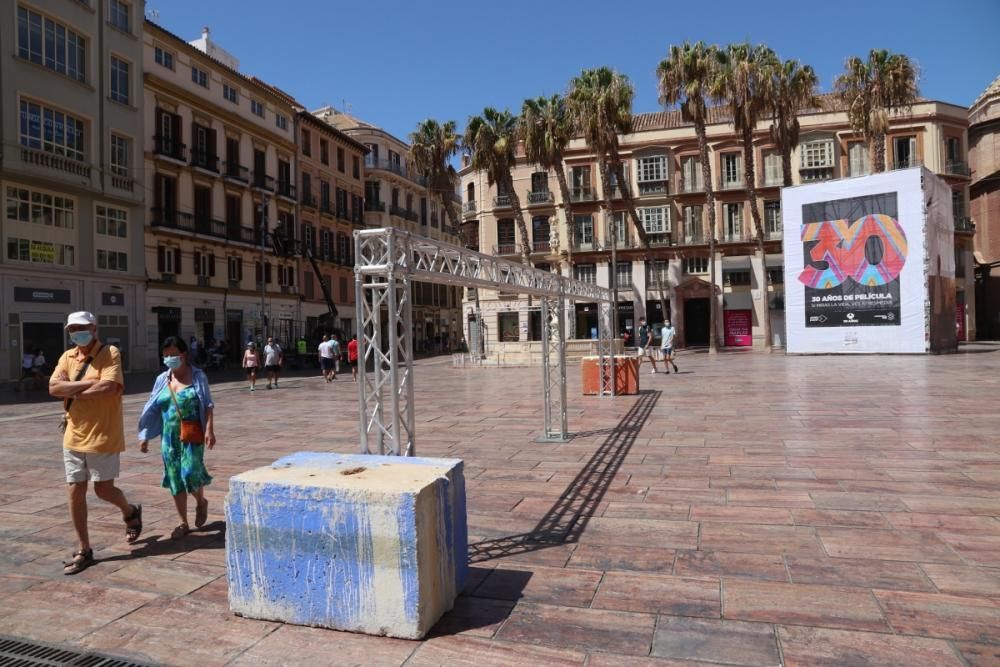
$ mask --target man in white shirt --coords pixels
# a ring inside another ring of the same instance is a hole
[[[328,336],[324,335],[322,341],[318,346],[318,353],[323,376],[327,383],[332,381],[331,373],[335,378],[335,370],[332,346]]]
[[[268,380],[267,389],[271,389],[273,381],[274,388],[278,388],[278,383],[281,366],[283,359],[283,353],[281,347],[274,340],[272,336],[268,336],[266,345],[264,349],[264,362]]]
[[[669,365],[672,365],[675,373],[678,373],[678,368],[674,360],[674,353],[673,342],[676,335],[676,330],[668,318],[665,322],[664,326],[661,331],[661,350],[663,355],[665,371],[669,375]]]

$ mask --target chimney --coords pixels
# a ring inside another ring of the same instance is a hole
[[[202,30],[202,38],[206,40],[206,42],[209,38],[210,30],[208,26],[204,26]]]

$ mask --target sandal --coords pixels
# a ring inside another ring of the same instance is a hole
[[[79,573],[97,563],[93,556],[93,550],[90,548],[87,549],[78,551],[73,553],[72,560],[68,562],[63,562],[63,571],[64,575],[73,575]]]
[[[131,516],[124,520],[126,525],[126,539],[128,543],[133,543],[138,539],[141,534],[143,529],[142,516],[142,505],[135,505]]]
[[[190,526],[186,523],[181,523],[173,529],[171,535],[171,539],[176,540],[180,540],[190,532]]]
[[[208,504],[208,499],[203,499],[202,501],[197,503],[195,515],[195,527],[200,528],[207,522]]]

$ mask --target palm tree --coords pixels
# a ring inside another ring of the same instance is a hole
[[[521,257],[523,265],[531,267],[528,232],[520,202],[513,184],[512,172],[516,164],[516,151],[518,140],[518,119],[507,110],[501,111],[491,107],[486,107],[481,115],[473,116],[468,120],[462,143],[470,158],[472,169],[486,172],[489,185],[497,184],[499,191],[507,195],[516,221],[521,242]]]
[[[634,88],[628,78],[605,66],[595,69],[585,70],[571,81],[567,104],[574,125],[592,151],[600,159],[605,207],[605,227],[612,236],[610,279],[615,303],[612,310],[612,324],[616,337],[619,333],[617,317],[617,234],[612,218],[612,188],[617,187],[622,194],[638,240],[648,254],[650,247],[645,228],[639,217],[624,175],[624,169],[619,153],[619,136],[632,132]],[[655,268],[651,272],[663,313],[667,315],[666,297],[660,281],[660,274]]]
[[[800,65],[798,61],[791,59],[780,63],[775,63],[771,71],[769,102],[772,121],[770,128],[770,137],[777,147],[782,159],[783,185],[787,187],[793,184],[792,178],[791,153],[798,144],[800,127],[797,114],[803,109],[819,107],[819,101],[816,95],[818,79],[812,67]]]
[[[764,45],[752,46],[748,43],[730,44],[723,54],[719,83],[722,94],[730,108],[734,129],[741,135],[743,148],[744,177],[756,238],[758,252],[764,267],[762,289],[764,295],[768,295],[768,286],[764,240],[764,230],[758,205],[755,172],[754,134],[760,117],[766,112],[769,96],[771,69],[775,67],[777,58],[772,50]],[[763,320],[764,346],[767,351],[771,349],[771,331],[769,310],[766,306]]]
[[[453,196],[456,188],[457,174],[450,160],[460,151],[460,138],[456,132],[456,124],[453,120],[440,123],[433,119],[427,119],[418,123],[416,130],[409,135],[410,147],[410,163],[416,172],[423,176],[431,193],[438,196],[455,234],[459,228],[459,219],[455,208]]]
[[[521,134],[527,159],[536,164],[542,169],[555,172],[560,190],[568,237],[567,242],[567,260],[572,277],[572,242],[575,231],[572,217],[571,198],[564,167],[564,153],[573,135],[573,127],[563,97],[557,94],[550,97],[541,97],[525,100],[522,107],[521,119]]]
[[[685,42],[681,45],[671,45],[667,58],[660,63],[656,71],[661,102],[667,105],[678,105],[685,121],[693,123],[697,138],[709,219],[709,266],[712,295],[710,299],[710,326],[709,349],[711,354],[717,352],[716,320],[717,300],[715,293],[715,246],[716,224],[714,191],[712,185],[706,133],[707,115],[707,102],[717,91],[720,60],[718,49],[700,41],[693,44]]]
[[[835,90],[847,108],[848,117],[853,130],[863,135],[874,147],[874,172],[885,172],[885,139],[889,126],[889,115],[908,110],[919,99],[918,72],[913,62],[904,54],[895,54],[883,49],[871,49],[867,62],[856,56],[848,59],[845,64],[845,72],[836,78]]]

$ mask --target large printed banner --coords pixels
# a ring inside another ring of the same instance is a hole
[[[784,189],[782,193],[785,272],[787,351],[794,353],[879,352],[924,352],[926,348],[924,305],[927,293],[923,252],[924,242],[923,194],[920,168],[864,177],[825,182]]]

